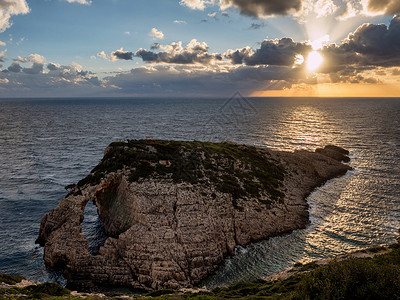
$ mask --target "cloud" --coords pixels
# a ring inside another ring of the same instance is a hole
[[[354,17],[358,15],[362,14],[363,9],[363,5],[361,3],[355,2],[347,2],[345,8],[337,17],[338,20],[346,20]]]
[[[29,61],[35,63],[42,64],[46,62],[46,58],[38,54],[30,54],[27,59]]]
[[[6,43],[1,41],[0,42],[0,46],[6,46]]]
[[[121,48],[119,49],[114,51],[109,55],[104,52],[106,51],[102,51],[97,54],[97,56],[107,60],[113,61],[120,60],[132,60],[134,55],[132,52],[124,51],[123,48]]]
[[[229,16],[224,10],[230,8],[234,8],[244,15],[257,18],[266,18],[275,16],[290,15],[302,22],[306,22],[309,15],[319,18],[334,15],[340,20],[344,20],[361,15],[391,15],[400,14],[400,2],[396,0],[308,0],[181,0],[180,4],[188,7],[192,9],[203,10],[207,7],[217,5],[222,12],[222,15]]]
[[[367,6],[368,10],[375,13],[391,15],[400,13],[400,1],[398,0],[369,0]]]
[[[33,65],[31,67],[27,68],[23,68],[22,71],[27,74],[32,74],[30,75],[38,74],[43,72],[44,67],[42,63],[33,63]]]
[[[221,0],[220,3],[221,8],[235,7],[241,12],[239,13],[246,15],[254,17],[263,18],[274,15],[285,15],[296,12],[300,10],[302,6],[302,0],[284,0],[286,1],[278,0],[271,0],[267,1],[263,0]]]
[[[91,5],[92,3],[92,1],[90,0],[65,0],[69,3],[76,3],[86,5]]]
[[[392,75],[396,76],[400,75],[400,69],[395,69],[392,71]]]
[[[216,3],[212,0],[181,0],[180,3],[180,4],[188,7],[192,9],[204,10],[207,5]]]
[[[161,44],[157,43],[153,43],[150,49],[153,50],[159,49],[163,46]]]
[[[208,16],[208,17],[212,18],[216,18],[217,12],[215,12],[207,14]]]
[[[33,75],[37,74],[42,73],[44,69],[44,65],[46,62],[46,58],[38,54],[30,54],[29,56],[25,58],[19,57],[18,58],[14,60],[13,64],[8,68],[8,70],[15,73],[19,73],[21,71],[27,74]],[[19,64],[18,62],[23,63],[31,63],[33,64],[29,67],[22,68]]]
[[[25,58],[21,57],[17,57],[14,61],[7,69],[9,72],[16,73],[20,73],[21,71],[24,73],[34,75],[34,74],[38,74],[43,72],[45,61],[46,63],[46,58],[38,54],[30,54],[29,56]],[[21,67],[20,63],[32,63],[30,67]]]
[[[231,94],[235,91],[239,90],[244,94],[249,94],[254,91],[270,87],[274,89],[279,89],[288,88],[293,84],[303,82],[300,69],[286,67],[266,66],[252,67],[246,66],[242,66],[228,70],[217,67],[211,68],[199,66],[194,68],[186,65],[176,66],[162,65],[151,67],[145,67],[133,69],[130,72],[104,78],[105,83],[108,85],[118,87],[119,91],[125,94],[144,95],[189,95],[216,96],[226,96]]]
[[[332,44],[325,46],[319,51],[323,57],[323,64],[317,71],[323,73],[332,73],[351,70],[355,72],[359,71],[362,72],[375,67],[393,67],[400,66],[400,15],[393,18],[389,26],[382,24],[364,24],[359,27],[338,45]],[[258,49],[254,50],[249,46],[239,49],[226,51],[224,57],[230,61],[234,65],[242,64],[250,66],[270,65],[281,66],[294,66],[299,57],[307,58],[308,53],[312,51],[312,45],[308,42],[295,42],[291,38],[286,38],[271,40],[264,40]],[[355,74],[348,74],[349,77]]]
[[[231,60],[233,64],[244,64],[252,66],[257,65],[268,65],[287,66],[291,66],[295,64],[297,55],[302,55],[304,56],[311,51],[311,46],[305,43],[294,42],[291,38],[283,38],[278,40],[264,40],[261,44],[260,48],[254,52],[250,47],[234,50],[229,50],[225,53],[225,57]]]
[[[338,9],[338,8],[332,0],[320,0],[316,1],[313,7],[313,9],[317,16],[317,18],[325,17],[326,16],[333,15]]]
[[[344,40],[340,46],[332,45],[324,48],[322,52],[328,61],[332,64],[336,63],[340,65],[347,64],[354,64],[362,66],[380,66],[385,67],[400,66],[400,15],[391,20],[389,27],[383,24],[373,25],[375,24],[364,24],[359,27]]]
[[[10,21],[11,16],[16,15],[29,13],[30,11],[29,7],[25,0],[0,0],[0,32],[3,32],[13,24]]]
[[[182,20],[174,20],[173,23],[178,24],[187,24],[187,22]]]
[[[60,65],[58,64],[53,63],[49,63],[47,66],[47,69],[51,71],[55,71],[60,69]]]
[[[164,35],[163,32],[158,30],[159,29],[153,28],[152,28],[149,34],[151,36],[155,38],[156,39],[164,39]]]
[[[22,68],[18,62],[14,61],[8,68],[8,71],[12,72],[17,73],[21,72]]]
[[[105,59],[109,59],[108,55],[103,51],[102,51],[98,53],[97,56],[102,58]]]
[[[123,48],[121,48],[117,50],[113,52],[112,52],[110,56],[111,60],[132,60],[133,58],[133,54],[132,52],[124,51]]]
[[[188,7],[192,9],[204,10],[206,6],[218,4],[221,10],[223,11],[228,8],[233,7],[237,9],[241,14],[254,17],[263,18],[275,15],[286,15],[292,13],[298,12],[302,7],[302,0],[284,0],[286,1],[278,0],[220,0],[181,0],[180,4]],[[319,0],[322,1],[330,1],[328,0]],[[224,14],[227,16],[227,13]]]
[[[252,23],[250,27],[247,29],[251,30],[255,30],[266,27],[266,25],[263,21],[262,23]]]
[[[75,63],[68,65],[60,65],[56,63],[51,63],[47,64],[48,73],[44,71],[44,64],[38,62],[36,54],[23,60],[28,62],[20,62],[20,59],[16,58],[8,68],[0,73],[0,82],[3,86],[2,95],[14,97],[16,96],[49,95],[56,93],[60,96],[67,96],[73,94],[82,96],[89,92],[92,93],[96,89],[100,90],[104,89],[102,85],[102,81],[96,76],[90,72],[83,70],[81,66]],[[25,68],[21,67],[20,63],[32,63],[32,66]]]
[[[167,45],[163,46],[156,43],[152,45],[152,50],[159,49],[163,51],[157,52],[149,51],[145,49],[139,49],[135,54],[135,56],[140,57],[146,62],[153,63],[161,63],[184,64],[194,64],[198,63],[203,64],[207,64],[211,63],[216,60],[222,60],[222,56],[219,54],[211,54],[208,52],[209,48],[207,44],[204,41],[203,43],[199,42],[195,39],[193,39],[184,47],[182,46],[182,42],[172,43],[171,45]]]

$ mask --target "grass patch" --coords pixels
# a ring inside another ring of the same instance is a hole
[[[232,299],[236,298],[247,299],[333,299],[400,299],[400,247],[393,245],[389,253],[378,255],[372,258],[352,258],[339,262],[333,261],[326,265],[318,265],[314,263],[304,264],[295,264],[303,271],[308,270],[308,273],[295,275],[285,280],[270,282],[260,280],[252,282],[242,282],[229,287],[217,288],[212,291],[215,299]]]
[[[367,259],[353,258],[339,262],[332,262],[325,266],[320,266],[312,272],[304,275],[304,277],[296,288],[296,299],[400,299],[400,253],[398,248],[387,254],[375,256],[374,258]]]
[[[151,297],[156,297],[164,295],[172,294],[176,293],[176,291],[171,289],[160,289],[162,290],[158,290],[147,293],[146,296]]]
[[[47,282],[42,284],[37,285],[33,285],[22,288],[13,287],[11,288],[4,288],[0,289],[0,299],[46,299],[50,298],[51,299],[56,299],[57,297],[70,296],[70,291],[56,283]]]
[[[4,283],[6,284],[13,285],[20,282],[25,279],[23,276],[17,276],[5,274],[0,274],[0,283]]]
[[[315,262],[311,262],[306,264],[305,264],[300,267],[300,271],[305,272],[305,271],[309,271],[317,268],[318,266],[319,265]]]

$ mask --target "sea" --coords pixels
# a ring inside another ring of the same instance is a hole
[[[303,263],[369,247],[392,244],[396,241],[400,224],[400,98],[248,98],[236,93],[225,98],[115,98],[53,99],[1,99],[0,105],[0,273],[18,274],[39,282],[53,281],[65,284],[61,273],[46,269],[43,260],[43,249],[35,244],[42,216],[56,206],[66,194],[65,186],[77,182],[88,174],[101,159],[105,148],[112,142],[133,139],[168,139],[172,140],[229,141],[278,150],[292,151],[300,149],[313,150],[328,144],[338,145],[350,151],[352,171],[316,189],[308,198],[311,224],[305,229],[296,231],[286,236],[276,237],[243,248],[237,247],[235,256],[227,258],[225,264],[213,275],[200,284],[210,288],[269,276],[292,266],[297,262]],[[88,204],[82,229],[92,248],[103,238],[102,227],[94,205]]]

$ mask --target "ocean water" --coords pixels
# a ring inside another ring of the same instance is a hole
[[[298,261],[305,262],[367,247],[394,243],[400,227],[400,99],[322,99],[318,98],[246,99],[237,94],[229,99],[58,99],[0,100],[0,273],[20,274],[37,281],[55,281],[64,283],[60,273],[47,270],[42,260],[43,250],[35,244],[42,215],[53,208],[66,193],[64,186],[78,181],[88,174],[102,157],[105,147],[112,141],[153,137],[159,139],[219,141],[227,140],[280,150],[313,149],[328,144],[335,144],[350,150],[352,171],[343,177],[332,180],[309,195],[311,223],[308,228],[283,237],[278,237],[243,248],[238,248],[236,256],[227,259],[225,266],[202,283],[210,287],[264,277],[283,270]],[[88,205],[85,214],[84,231],[94,252],[98,246],[97,236],[101,236],[101,226],[94,205]]]

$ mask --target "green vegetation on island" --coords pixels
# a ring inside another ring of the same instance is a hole
[[[268,156],[269,154],[256,147],[235,144],[226,142],[218,143],[191,141],[141,140],[130,140],[126,142],[114,142],[107,149],[104,157],[88,176],[77,183],[79,188],[87,184],[93,185],[98,184],[106,174],[124,169],[130,171],[129,181],[134,182],[150,178],[155,179],[160,178],[170,180],[176,183],[183,182],[194,184],[214,184],[218,191],[231,194],[236,208],[240,209],[236,203],[236,199],[248,197],[258,197],[262,194],[268,194],[270,201],[263,200],[268,208],[274,202],[283,200],[284,194],[281,189],[285,171],[279,162]]]

